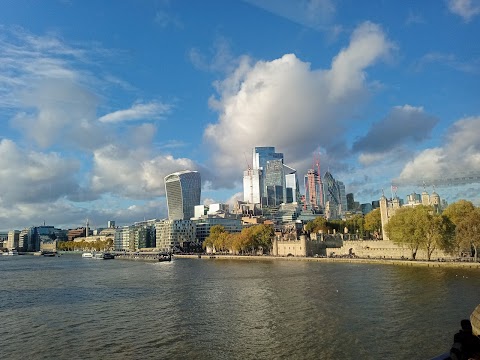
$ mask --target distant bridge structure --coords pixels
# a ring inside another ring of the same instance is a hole
[[[463,173],[458,173],[452,176],[448,176],[437,178],[425,177],[425,179],[418,179],[420,178],[406,180],[400,179],[394,179],[392,182],[392,186],[398,186],[413,185],[419,187],[433,186],[436,187],[443,187],[458,186],[472,184],[476,184],[480,183],[480,172],[461,172]]]

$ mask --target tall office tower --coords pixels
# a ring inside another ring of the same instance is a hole
[[[321,187],[321,182],[319,178],[319,175],[317,171],[313,169],[309,169],[305,177],[305,182],[306,200],[306,204],[308,208],[312,210],[321,208],[323,203]]]
[[[267,161],[274,160],[282,160],[282,163],[284,158],[282,153],[275,153],[275,147],[255,147],[253,151],[253,164],[252,169],[258,169],[265,170],[266,168]]]
[[[324,176],[323,185],[324,185],[325,203],[328,201],[332,207],[334,205],[338,210],[339,215],[345,212],[347,208],[347,201],[345,193],[345,187],[343,182],[335,180],[331,173],[327,171]]]
[[[339,212],[342,213],[346,212],[347,210],[347,203],[345,187],[344,183],[340,181],[337,181],[338,186],[339,190],[340,206],[341,204]]]
[[[283,153],[275,153],[275,147],[255,147],[253,150],[253,169],[260,170],[260,203],[264,206],[276,206],[285,201],[286,195],[285,178],[285,174],[283,170]],[[268,166],[270,170],[266,170]],[[267,164],[271,162],[270,166]]]
[[[285,202],[286,196],[285,176],[283,163],[283,159],[267,160],[264,178],[265,193],[265,201],[262,203],[266,206],[279,206],[280,204]]]
[[[296,170],[284,164],[285,181],[286,191],[286,196],[285,203],[292,203],[301,201],[301,197],[299,184]]]
[[[176,172],[165,177],[165,185],[168,213],[168,220],[188,220],[194,216],[194,206],[200,204],[201,188],[201,181],[200,172],[186,170],[184,171]]]
[[[349,211],[353,211],[357,209],[354,209],[354,205],[355,201],[354,198],[354,194],[352,193],[348,193],[347,195],[346,193],[347,209]]]
[[[256,169],[249,169],[244,172],[243,181],[244,197],[244,201],[248,203],[255,204],[259,204],[261,201],[261,196],[263,185],[262,170]]]

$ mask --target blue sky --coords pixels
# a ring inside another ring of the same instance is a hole
[[[431,183],[463,173],[480,174],[480,0],[412,1],[294,0],[116,1],[5,1],[0,18],[0,230],[19,229],[44,223],[64,228],[81,226],[88,217],[93,226],[103,227],[109,219],[120,225],[166,216],[163,177],[170,173],[188,168],[201,171],[203,202],[227,202],[242,196],[242,173],[250,162],[253,146],[273,146],[285,156],[285,162],[303,175],[320,152],[322,169],[331,171],[361,203],[379,199],[383,188],[388,195],[393,181],[400,197],[424,189],[414,184]],[[464,197],[480,205],[479,184],[474,183],[436,190],[450,202]]]

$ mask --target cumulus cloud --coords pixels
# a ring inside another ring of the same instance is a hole
[[[18,147],[14,142],[8,139],[2,139],[0,143],[0,187],[2,191],[0,195],[0,205],[8,206],[12,204],[21,203],[39,203],[47,201],[54,201],[71,193],[78,191],[78,186],[74,176],[79,169],[80,163],[73,159],[62,158],[58,153],[44,153],[32,151],[27,151]]]
[[[103,133],[94,122],[97,102],[97,97],[87,89],[69,80],[46,79],[37,83],[35,87],[22,95],[21,100],[25,111],[17,114],[11,121],[12,127],[21,130],[25,136],[43,148],[49,147],[55,144],[63,144],[74,145],[80,148],[89,148],[96,147],[104,141]]]
[[[449,11],[463,18],[465,22],[469,22],[476,16],[480,14],[480,0],[448,0],[447,3]]]
[[[112,144],[110,144],[94,151],[94,166],[91,185],[93,191],[101,193],[106,192],[123,196],[130,198],[143,199],[164,195],[164,177],[170,173],[184,169],[194,170],[199,167],[192,160],[184,158],[175,158],[169,155],[164,155],[152,156],[148,148],[140,147],[132,149]]]
[[[373,124],[367,134],[353,143],[353,149],[355,152],[374,153],[381,153],[389,151],[398,146],[409,142],[418,143],[427,138],[433,128],[437,124],[438,119],[426,113],[422,107],[416,107],[408,105],[397,106],[392,109],[388,116],[380,121]]]
[[[477,131],[480,127],[480,116],[468,117],[457,121],[451,128],[447,130],[443,146],[423,150],[404,166],[397,181],[399,183],[419,183],[426,181],[433,183],[443,183],[449,179],[460,177],[466,177],[465,182],[469,182],[469,176],[476,178],[476,182],[480,176],[480,138]]]
[[[157,101],[154,101],[149,103],[138,103],[134,104],[131,108],[112,112],[103,116],[98,119],[100,122],[109,123],[116,123],[125,121],[140,120],[148,120],[157,119],[169,113],[171,109],[171,105],[162,103]]]
[[[20,28],[0,27],[0,105],[10,120],[0,139],[0,186],[3,190],[0,196],[0,218],[3,229],[41,224],[43,220],[54,221],[57,226],[74,223],[81,224],[86,217],[120,221],[127,218],[129,223],[147,216],[158,217],[165,213],[161,199],[155,198],[164,194],[163,178],[167,173],[185,169],[201,169],[193,161],[154,151],[154,138],[157,128],[151,120],[167,116],[172,108],[169,104],[158,101],[136,101],[130,108],[111,112],[98,119],[97,113],[109,95],[95,92],[113,85],[123,90],[133,90],[130,85],[103,70],[98,60],[111,55],[111,51],[93,43],[70,46],[55,33],[37,37]],[[29,143],[28,151],[18,144]],[[117,199],[106,205],[106,198]],[[4,213],[9,213],[9,219],[1,218]],[[88,202],[83,208],[78,202]],[[208,171],[202,168],[202,172],[208,176]]]
[[[379,26],[369,22],[360,25],[352,34],[349,45],[340,51],[332,61],[330,69],[312,69],[309,63],[303,62],[293,54],[287,54],[278,59],[270,61],[259,61],[253,64],[249,58],[243,58],[237,69],[223,81],[215,84],[220,97],[211,99],[210,104],[212,108],[219,112],[218,122],[207,127],[204,133],[205,143],[211,146],[215,168],[221,169],[225,186],[234,179],[239,177],[239,164],[245,163],[244,152],[249,153],[254,146],[267,145],[275,145],[277,150],[289,154],[288,163],[295,167],[296,162],[304,159],[306,154],[313,152],[319,145],[328,151],[334,148],[341,149],[345,121],[368,94],[368,85],[366,69],[390,54],[394,46]]]

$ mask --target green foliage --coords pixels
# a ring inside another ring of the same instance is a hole
[[[328,232],[329,228],[328,228],[326,219],[320,216],[318,216],[313,220],[309,221],[305,226],[305,228],[308,232],[315,233],[319,232],[321,230],[325,231],[323,232]]]
[[[365,220],[363,216],[359,214],[354,216],[343,222],[348,229],[349,233],[353,234],[357,234],[361,237],[363,237],[364,232],[365,228]]]
[[[208,246],[214,247],[216,251],[222,252],[230,250],[236,252],[249,252],[254,253],[261,249],[264,251],[268,251],[271,247],[272,239],[275,235],[273,226],[262,224],[244,228],[240,233],[230,233],[226,232],[223,226],[218,225],[211,227],[210,234],[205,240],[203,246],[204,248]]]
[[[428,260],[430,260],[431,255],[435,249],[440,249],[448,251],[451,249],[454,230],[454,226],[448,217],[441,215],[435,213],[431,207],[420,205],[415,207],[403,207],[397,210],[395,214],[390,219],[385,228],[388,235],[391,240],[398,245],[405,246],[412,251],[412,258],[415,259],[418,250],[423,249],[426,251]]]
[[[106,240],[102,240],[98,239],[92,242],[87,242],[83,240],[79,242],[69,241],[61,241],[57,242],[57,250],[68,251],[80,250],[84,251],[89,250],[101,251],[112,250],[114,242],[112,238],[107,238]]]
[[[466,217],[470,213],[475,209],[474,205],[470,201],[464,200],[460,200],[451,204],[443,211],[443,215],[447,216],[452,222],[456,225]]]
[[[478,251],[480,247],[480,208],[475,208],[465,215],[462,219],[458,221],[456,228],[456,237],[455,235],[456,242],[459,246],[459,248],[468,251],[474,250],[474,256],[476,261],[478,256]]]
[[[365,230],[373,232],[376,231],[381,232],[382,225],[381,222],[381,217],[380,208],[377,208],[367,214],[366,214],[364,218],[365,222],[364,227],[365,225]]]

